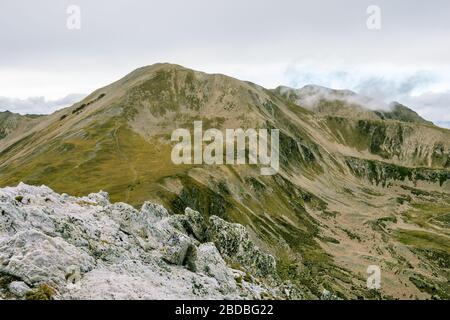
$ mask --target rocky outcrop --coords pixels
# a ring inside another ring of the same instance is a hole
[[[360,178],[364,178],[377,185],[387,186],[391,181],[403,181],[407,180],[415,184],[419,181],[438,184],[442,186],[446,181],[450,180],[450,170],[444,169],[414,168],[397,165],[374,160],[366,160],[353,157],[347,157],[345,162],[354,175]]]
[[[275,272],[275,260],[273,256],[263,253],[250,239],[249,234],[245,227],[236,223],[229,223],[213,215],[209,220],[209,226],[207,232],[208,240],[214,242],[221,253],[233,261],[246,267],[258,275],[263,276],[273,275]]]
[[[16,187],[0,189],[0,298],[92,299],[238,299],[272,297],[279,293],[262,282],[248,284],[242,278],[241,271],[229,268],[223,256],[242,263],[242,269],[255,269],[265,274],[274,270],[274,261],[272,257],[261,252],[251,241],[243,226],[228,223],[216,217],[211,217],[210,222],[205,222],[200,213],[187,208],[185,215],[170,215],[163,206],[147,202],[138,210],[124,203],[110,204],[106,191],[78,198],[64,194],[60,195],[45,186],[37,187],[21,184]]]
[[[192,247],[192,252],[189,254],[187,263],[190,269],[195,272],[201,272],[216,279],[223,287],[225,291],[232,291],[236,290],[236,283],[234,280],[234,275],[231,269],[227,267],[227,266],[216,247],[213,243],[204,243],[197,247]]]
[[[384,161],[390,162],[411,167],[425,167],[439,169],[448,168],[450,164],[450,145],[447,131],[430,125],[418,125],[414,123],[388,120],[384,121],[365,119],[360,119],[349,117],[341,117],[333,115],[328,115],[322,121],[328,128],[332,134],[332,139],[339,143],[350,147],[361,152],[367,152],[378,157]],[[365,156],[361,153],[358,157]]]

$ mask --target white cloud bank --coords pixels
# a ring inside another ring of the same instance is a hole
[[[52,100],[46,100],[46,98],[42,96],[38,97],[31,97],[24,99],[13,98],[3,97],[0,96],[0,111],[10,111],[15,113],[26,114],[46,114],[51,113],[56,110],[69,106],[83,99],[87,95],[81,94],[70,94],[60,99]]]
[[[247,0],[194,1],[176,0],[165,1],[115,0],[76,0],[81,9],[81,30],[69,31],[66,26],[68,1],[36,0],[1,1],[0,20],[0,96],[25,99],[33,109],[26,109],[26,103],[18,101],[9,105],[23,112],[48,112],[55,107],[50,102],[71,92],[89,92],[114,81],[136,68],[158,62],[172,62],[201,71],[221,73],[269,87],[284,85],[298,88],[307,84],[315,84],[338,89],[348,89],[387,103],[396,100],[410,107],[429,120],[439,123],[449,122],[450,70],[450,18],[450,0],[425,1],[415,0],[377,0],[376,4],[381,8],[381,30],[367,30],[367,6],[374,4],[372,0],[349,0],[343,1],[321,0]],[[26,97],[45,96],[42,102],[31,102]]]
[[[299,63],[288,67],[284,75],[284,83],[291,87],[298,88],[311,83],[336,89],[345,89],[354,91],[364,96],[370,97],[387,105],[392,101],[396,101],[411,108],[424,118],[433,122],[437,125],[450,128],[450,68],[446,67],[436,68],[438,67],[418,68],[414,66],[406,67],[391,65],[373,65],[369,67],[362,65],[340,65],[340,66],[310,63],[306,64]]]

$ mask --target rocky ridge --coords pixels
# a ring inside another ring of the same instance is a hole
[[[269,283],[275,283],[275,258],[261,251],[251,240],[245,226],[229,223],[216,216],[211,216],[207,222],[197,211],[187,208],[184,215],[172,215],[162,206],[146,201],[139,211],[125,203],[110,203],[108,194],[104,191],[79,198],[56,193],[46,186],[36,187],[21,183],[16,187],[0,188],[0,299],[7,299],[253,299],[274,298],[283,293]],[[261,276],[269,280],[259,280]]]

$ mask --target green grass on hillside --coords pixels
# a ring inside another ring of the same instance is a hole
[[[1,185],[15,185],[21,181],[30,184],[39,185],[44,184],[59,192],[64,192],[75,196],[85,195],[91,192],[98,192],[100,188],[110,193],[112,201],[127,201],[133,204],[139,204],[148,199],[153,190],[153,183],[165,176],[179,173],[187,169],[186,166],[175,166],[170,159],[171,146],[156,140],[148,142],[125,126],[116,121],[110,121],[103,124],[99,124],[86,128],[81,134],[58,138],[36,155],[17,160],[15,165],[9,165],[7,170],[3,169],[0,180]]]
[[[395,235],[398,240],[404,244],[415,248],[422,249],[432,249],[441,250],[445,252],[450,252],[450,238],[433,233],[424,231],[399,229],[395,233]]]

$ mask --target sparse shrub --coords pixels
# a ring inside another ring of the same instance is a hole
[[[52,300],[55,293],[54,289],[45,283],[40,285],[35,289],[27,293],[26,294],[25,298],[27,299],[25,300]]]
[[[253,281],[253,280],[250,274],[248,273],[247,272],[244,276],[243,280],[249,283],[252,283]]]
[[[15,199],[17,202],[22,202],[23,198],[23,196],[19,195],[20,196],[16,196]]]

